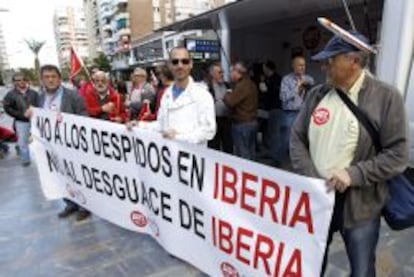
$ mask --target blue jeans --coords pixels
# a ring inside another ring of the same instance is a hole
[[[270,152],[270,157],[275,161],[280,161],[279,155],[281,142],[281,125],[283,113],[283,111],[279,109],[274,109],[269,111],[269,114],[267,126],[267,139],[268,145]]]
[[[18,143],[20,150],[20,155],[22,162],[30,162],[29,140],[30,132],[30,122],[27,122],[16,120],[15,123],[16,130],[18,138]]]
[[[333,234],[337,231],[339,231],[344,241],[345,246],[351,269],[351,277],[375,277],[376,275],[375,269],[376,251],[380,229],[380,217],[356,227],[350,228],[343,228],[343,203],[344,199],[338,199],[338,195],[337,197],[338,201],[336,202],[332,221],[330,227],[325,254],[322,267],[321,276],[324,274],[327,264],[329,246],[333,238]]]
[[[234,123],[232,126],[232,133],[234,149],[234,154],[238,156],[243,158],[252,160],[255,158],[256,148],[256,140],[258,125],[256,121],[252,122],[244,123]]]
[[[281,133],[281,137],[278,154],[277,157],[279,160],[276,161],[283,162],[287,157],[288,159],[291,130],[294,123],[299,112],[300,111],[291,111],[285,110],[282,112],[281,121],[280,131]]]

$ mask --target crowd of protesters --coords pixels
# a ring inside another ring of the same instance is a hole
[[[15,87],[4,98],[4,110],[14,118],[21,158],[23,166],[31,165],[28,147],[32,106],[125,124],[127,129],[144,128],[159,132],[167,139],[174,139],[205,146],[250,160],[256,160],[258,131],[262,131],[263,144],[277,167],[290,158],[293,170],[302,175],[325,179],[329,189],[335,191],[336,202],[328,240],[328,247],[334,232],[339,231],[344,239],[351,266],[352,276],[375,276],[375,252],[379,234],[381,210],[387,199],[386,180],[403,171],[408,162],[408,135],[403,101],[400,94],[393,88],[375,79],[366,71],[367,55],[351,44],[335,36],[328,43],[323,51],[312,58],[321,61],[327,76],[327,83],[316,85],[312,77],[306,74],[306,59],[302,56],[292,56],[291,70],[282,77],[277,73],[275,63],[266,60],[256,72],[240,60],[231,66],[231,82],[225,82],[220,63],[210,65],[205,83],[195,82],[191,76],[193,64],[190,54],[186,48],[178,47],[172,49],[167,63],[152,72],[137,67],[131,75],[132,87],[128,92],[124,83],[119,81],[112,83],[107,73],[95,68],[90,81],[81,85],[76,92],[63,86],[59,68],[47,64],[40,69],[42,85],[39,93],[32,90],[22,74],[15,74],[13,78]],[[347,96],[364,111],[379,129],[382,151],[377,153],[368,133],[358,122],[356,117],[341,100],[338,91],[344,91]],[[84,220],[90,213],[69,200],[65,200],[66,206],[58,217],[66,217],[76,212],[78,220]],[[258,115],[260,106],[267,111],[265,125]],[[366,41],[365,36],[355,33],[362,41]]]

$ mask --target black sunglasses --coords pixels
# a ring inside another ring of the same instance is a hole
[[[186,59],[187,58],[183,59],[173,59],[172,58],[171,63],[176,66],[177,65],[181,62],[182,65],[186,65],[190,64],[190,59]]]

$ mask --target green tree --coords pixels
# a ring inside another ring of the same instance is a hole
[[[29,40],[26,40],[25,38],[25,42],[30,50],[31,50],[35,57],[34,64],[36,75],[38,75],[40,70],[40,64],[38,56],[40,51],[44,45],[45,43],[45,41],[37,41],[33,39]],[[38,80],[38,78],[35,79]]]
[[[37,75],[35,69],[31,68],[20,68],[19,67],[18,72],[20,72],[31,82],[37,82]]]
[[[110,62],[105,54],[101,52],[102,53],[99,53],[98,57],[93,60],[93,64],[97,66],[101,70],[106,72],[110,72],[111,70],[111,66]]]

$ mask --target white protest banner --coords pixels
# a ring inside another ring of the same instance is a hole
[[[211,276],[319,276],[333,205],[333,194],[327,194],[323,181],[300,176],[228,155],[195,145],[163,139],[159,134],[144,130],[128,131],[123,125],[77,116],[35,109],[32,124],[33,141],[31,147],[37,165],[44,194],[50,199],[65,198],[71,199],[97,215],[124,228],[149,234],[170,253],[190,263]]]

